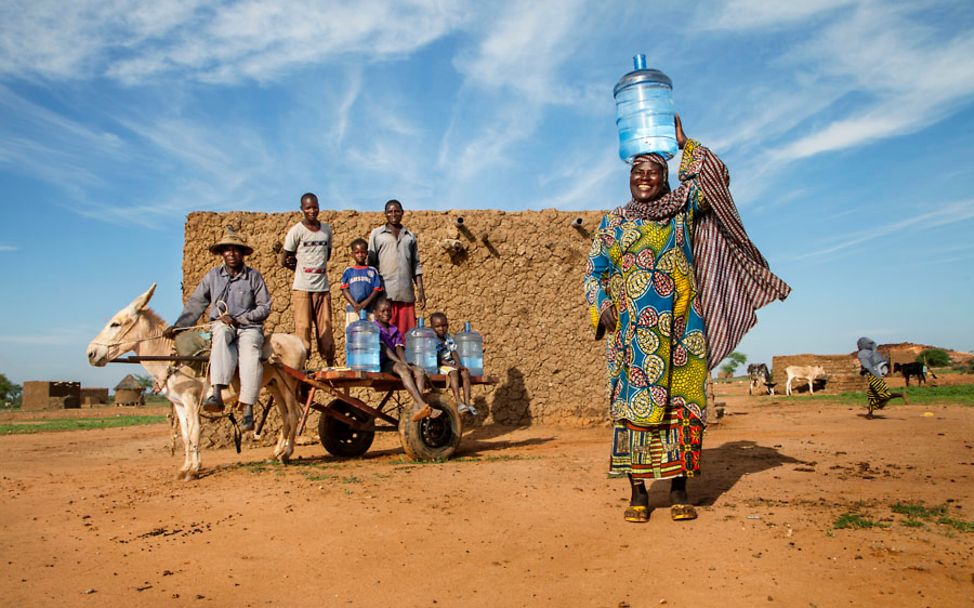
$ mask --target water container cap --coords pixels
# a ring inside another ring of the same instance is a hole
[[[420,329],[425,327],[425,318],[421,317],[417,319],[417,325]]]
[[[464,331],[468,333],[470,333],[472,330],[471,322],[467,321],[464,324]]]
[[[634,70],[622,76],[614,88],[614,96],[618,96],[621,89],[635,84],[646,83],[654,83],[662,85],[672,89],[672,80],[664,73],[656,69],[651,69],[647,67],[646,58],[645,54],[638,54],[633,57]]]
[[[359,319],[364,321],[367,317],[368,313],[365,309],[360,309],[359,314]]]

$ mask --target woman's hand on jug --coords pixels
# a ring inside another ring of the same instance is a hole
[[[674,116],[676,140],[679,148],[683,149],[686,143],[687,138],[682,126],[682,122],[679,114],[678,113]]]

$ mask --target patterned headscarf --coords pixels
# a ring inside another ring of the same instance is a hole
[[[685,200],[670,196],[671,192],[668,179],[668,164],[665,158],[658,153],[640,154],[632,159],[632,165],[633,169],[642,163],[649,162],[659,166],[662,172],[663,188],[661,196],[654,200],[648,201],[639,201],[632,199],[624,207],[623,215],[629,219],[641,219],[660,220],[672,218],[684,205]]]

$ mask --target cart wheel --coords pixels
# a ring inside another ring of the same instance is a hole
[[[318,432],[320,441],[324,448],[332,455],[343,457],[351,457],[363,455],[370,447],[374,439],[375,432],[358,430],[331,416],[321,412],[319,419]],[[336,399],[327,404],[337,413],[358,422],[366,423],[371,420],[369,415],[340,400]]]
[[[462,425],[459,413],[435,395],[427,395],[427,401],[430,406],[443,412],[438,418],[428,418],[415,422],[411,421],[409,408],[405,408],[400,417],[399,430],[402,446],[407,456],[413,460],[426,461],[447,459],[453,454],[460,442],[462,431]]]

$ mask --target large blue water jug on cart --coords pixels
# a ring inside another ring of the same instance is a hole
[[[647,68],[646,55],[638,54],[633,57],[634,70],[622,76],[614,89],[617,116],[616,120],[620,143],[619,154],[621,159],[628,162],[637,155],[655,152],[670,160],[678,150],[674,125],[675,107],[673,100],[671,79],[661,71]]]
[[[456,334],[454,338],[457,345],[458,354],[464,367],[468,368],[471,374],[475,376],[483,375],[484,371],[483,344],[483,339],[481,335],[472,329],[470,322],[465,322],[464,327],[464,331]]]
[[[380,372],[380,345],[379,328],[372,322],[367,319],[367,311],[360,310],[360,320],[350,324],[346,329],[346,361],[348,368],[358,371]]]
[[[438,373],[437,349],[438,337],[433,329],[425,327],[425,319],[420,317],[417,321],[417,326],[407,332],[406,339],[406,353],[407,363],[418,366],[428,373],[433,374]]]

